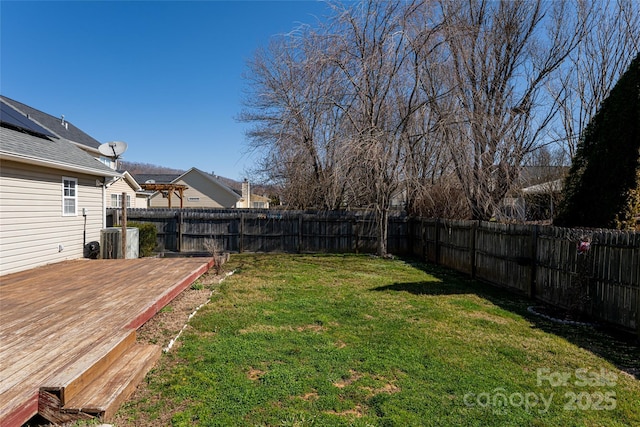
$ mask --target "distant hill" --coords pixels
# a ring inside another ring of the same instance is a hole
[[[118,169],[128,171],[131,175],[144,174],[180,174],[184,172],[184,170],[176,169],[163,166],[156,165],[145,163],[136,162],[132,162],[121,160],[118,165]]]

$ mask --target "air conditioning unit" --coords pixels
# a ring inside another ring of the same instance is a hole
[[[118,227],[110,227],[101,230],[101,238],[100,247],[103,259],[134,259],[139,257],[139,232],[138,228],[127,228],[126,237],[126,244],[125,257],[122,253],[122,228]]]

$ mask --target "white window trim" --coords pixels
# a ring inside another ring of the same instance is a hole
[[[78,216],[78,179],[76,178],[63,176],[61,181],[62,209],[62,216],[69,217]],[[75,194],[72,196],[65,196],[65,181],[69,181],[74,183],[74,190]],[[74,209],[73,213],[69,213],[65,212],[65,200],[74,200]]]
[[[121,208],[122,206],[122,195],[113,193],[112,195],[111,193],[111,200],[110,202],[111,208]],[[131,208],[131,195],[127,193],[126,200],[127,208]],[[114,195],[116,200],[115,206],[113,202],[113,200],[114,202]]]

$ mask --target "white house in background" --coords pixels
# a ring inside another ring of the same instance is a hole
[[[123,176],[114,178],[113,180],[106,183],[106,206],[110,208],[119,208],[123,207],[122,200],[122,194],[126,192],[126,208],[147,208],[149,193],[147,192],[141,187],[130,173],[126,171],[119,171]]]
[[[36,114],[24,113],[24,105],[4,97],[0,98],[0,274],[12,273],[46,264],[84,257],[84,243],[100,240],[100,230],[104,227],[106,191],[105,183],[121,175],[80,147],[82,141],[93,139],[63,119],[54,119],[55,130],[33,116],[52,118],[39,110]]]
[[[500,209],[495,215],[499,220],[526,221],[551,221],[554,216],[556,206],[560,198],[564,181],[564,177],[568,172],[568,167],[558,166],[527,166],[522,169],[519,184],[517,191],[513,191],[503,199]]]

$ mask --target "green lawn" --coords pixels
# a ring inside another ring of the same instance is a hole
[[[211,302],[194,317],[178,348],[163,357],[158,367],[147,376],[148,392],[140,400],[127,403],[118,416],[134,425],[143,423],[183,426],[511,426],[640,426],[640,382],[615,366],[638,364],[639,348],[587,327],[560,326],[529,314],[526,309],[531,302],[437,267],[400,260],[386,260],[364,255],[250,255],[234,255],[227,267],[238,271],[219,286]]]

